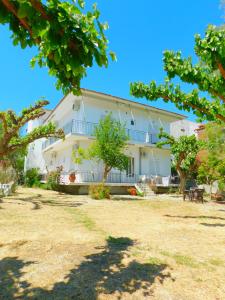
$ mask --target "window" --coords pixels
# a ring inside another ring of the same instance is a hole
[[[126,175],[129,177],[134,177],[134,157],[130,157],[128,162],[128,166],[126,171]]]

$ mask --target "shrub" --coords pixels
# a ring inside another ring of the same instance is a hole
[[[25,185],[29,187],[40,187],[41,183],[40,181],[41,177],[39,173],[37,168],[32,168],[28,170],[27,170],[25,174]]]
[[[42,187],[48,190],[58,190],[59,188],[60,172],[60,170],[55,170],[57,171],[52,171],[47,174],[47,181],[45,185]]]
[[[94,199],[98,200],[105,199],[110,199],[110,191],[109,187],[104,186],[103,184],[98,184],[100,185],[91,185],[89,188],[89,194],[93,200]]]

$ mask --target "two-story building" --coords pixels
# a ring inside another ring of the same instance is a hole
[[[64,184],[69,183],[69,173],[76,171],[76,179],[75,184],[79,184],[91,182],[97,182],[102,179],[103,165],[92,161],[84,161],[81,165],[76,165],[72,159],[72,151],[79,147],[86,148],[92,143],[94,128],[98,124],[99,120],[109,113],[111,113],[113,118],[125,124],[129,139],[127,146],[126,153],[130,157],[130,161],[128,170],[121,172],[117,170],[112,170],[108,177],[108,183],[136,183],[141,179],[154,177],[160,179],[161,183],[167,182],[170,175],[171,167],[171,157],[170,150],[167,146],[159,150],[156,145],[160,128],[163,127],[166,132],[170,133],[170,124],[175,121],[186,118],[182,115],[124,99],[90,90],[82,89],[82,96],[76,96],[69,94],[62,99],[52,111],[46,111],[45,115],[37,120],[29,122],[28,127],[28,133],[37,126],[51,122],[55,122],[58,128],[63,128],[66,136],[64,140],[54,139],[54,138],[38,140],[30,145],[26,161],[26,169],[37,167],[43,175],[49,171],[56,170],[56,168],[62,166],[63,170],[61,179]]]

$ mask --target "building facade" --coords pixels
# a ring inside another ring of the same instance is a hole
[[[103,165],[94,161],[85,161],[81,164],[74,164],[72,157],[72,152],[79,147],[86,148],[94,141],[93,132],[100,119],[111,112],[113,118],[125,124],[129,139],[126,149],[126,154],[130,157],[130,161],[128,170],[121,172],[117,170],[112,170],[108,177],[108,182],[115,183],[134,183],[144,178],[158,177],[162,179],[170,177],[171,163],[170,149],[166,146],[159,150],[156,145],[160,128],[163,128],[166,132],[170,133],[170,127],[172,122],[179,120],[183,120],[184,116],[170,112],[116,97],[93,91],[82,89],[82,96],[75,96],[71,94],[64,97],[54,109],[41,118],[37,120],[29,122],[28,127],[28,133],[37,126],[51,122],[55,122],[58,128],[63,128],[65,133],[65,139],[61,140],[53,138],[47,139],[42,139],[30,144],[25,166],[26,169],[34,168],[38,168],[41,174],[47,174],[47,172],[55,170],[59,167],[63,168],[61,179],[62,183],[66,184],[69,183],[69,175],[72,171],[76,173],[76,183],[95,182],[102,181]]]
[[[170,128],[171,135],[175,137],[176,139],[180,137],[181,136],[188,136],[195,135],[197,138],[198,134],[197,131],[201,125],[201,123],[198,123],[183,119],[184,120],[178,120],[174,122],[171,123]]]

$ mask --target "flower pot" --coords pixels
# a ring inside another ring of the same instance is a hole
[[[132,188],[128,189],[129,194],[132,196],[136,196],[137,194],[137,192],[135,188]]]
[[[76,178],[76,177],[75,173],[71,173],[69,176],[69,180],[71,183],[75,182]]]
[[[136,196],[137,194],[136,190],[134,189],[132,189],[130,193],[131,193],[132,196]]]

